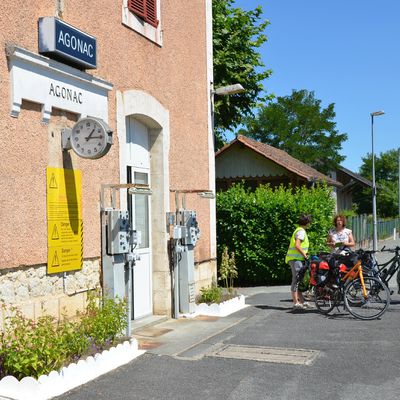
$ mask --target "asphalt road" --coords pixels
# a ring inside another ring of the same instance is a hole
[[[208,335],[190,348],[182,348],[182,352],[168,355],[157,346],[132,362],[66,394],[56,399],[60,400],[109,399],[117,400],[140,399],[243,399],[254,400],[266,399],[371,400],[381,399],[388,400],[400,399],[400,297],[396,292],[392,297],[392,303],[388,311],[380,320],[368,321],[356,320],[342,309],[335,310],[330,316],[322,316],[314,310],[292,311],[290,297],[285,288],[276,288],[277,294],[272,287],[247,289],[249,296],[246,301],[250,306],[236,313],[235,319],[212,335]],[[236,348],[240,346],[314,350],[317,357],[308,365],[297,365],[279,362],[268,362],[220,357],[215,357],[215,352],[227,345]],[[182,344],[190,332],[185,328],[182,332]],[[173,340],[179,342],[179,327]],[[222,320],[209,319],[209,325]],[[163,342],[162,334],[157,340]],[[192,329],[197,329],[194,320]]]

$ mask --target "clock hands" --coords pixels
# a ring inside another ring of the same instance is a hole
[[[101,136],[94,136],[90,137],[87,137],[86,140],[87,141],[90,139],[100,139],[103,137]]]
[[[85,141],[89,141],[89,140],[92,136],[95,130],[95,128],[93,128],[93,129],[90,133],[88,137],[84,138],[87,140]]]

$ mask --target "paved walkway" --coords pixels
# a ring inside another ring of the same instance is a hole
[[[146,399],[182,400],[193,399],[259,400],[264,399],[276,400],[297,398],[304,400],[375,400],[379,398],[387,400],[398,400],[400,391],[400,350],[399,346],[400,326],[400,297],[395,290],[389,310],[380,320],[368,321],[356,320],[341,308],[335,309],[330,316],[323,316],[315,310],[292,311],[289,286],[265,287],[238,288],[238,292],[247,296],[246,301],[248,307],[224,318],[212,317],[199,317],[192,319],[167,320],[162,319],[152,326],[135,326],[134,334],[147,353],[130,363],[58,398],[64,400],[111,399],[115,400]],[[304,350],[312,355],[309,364],[299,364],[281,361],[288,351],[292,361],[301,359]],[[270,357],[271,350],[279,360],[265,362],[258,360],[256,354]],[[400,245],[399,241],[388,240],[379,244],[389,247]],[[378,259],[381,263],[390,253],[378,253]]]

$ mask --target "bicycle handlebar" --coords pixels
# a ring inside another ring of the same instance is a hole
[[[367,253],[369,254],[373,254],[379,251],[375,250],[369,250],[359,249],[354,252],[361,254]]]
[[[400,247],[398,246],[396,246],[396,247],[392,249],[390,248],[386,249],[386,246],[385,246],[379,251],[383,252],[387,252],[396,253],[400,251]]]

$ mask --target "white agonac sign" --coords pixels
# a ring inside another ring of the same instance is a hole
[[[7,45],[6,51],[9,62],[10,70],[11,94],[11,113],[12,117],[18,117],[23,99],[42,104],[42,122],[48,122],[53,108],[70,111],[81,116],[91,115],[108,122],[108,92],[113,88],[112,84],[85,72],[64,64],[13,45]]]

